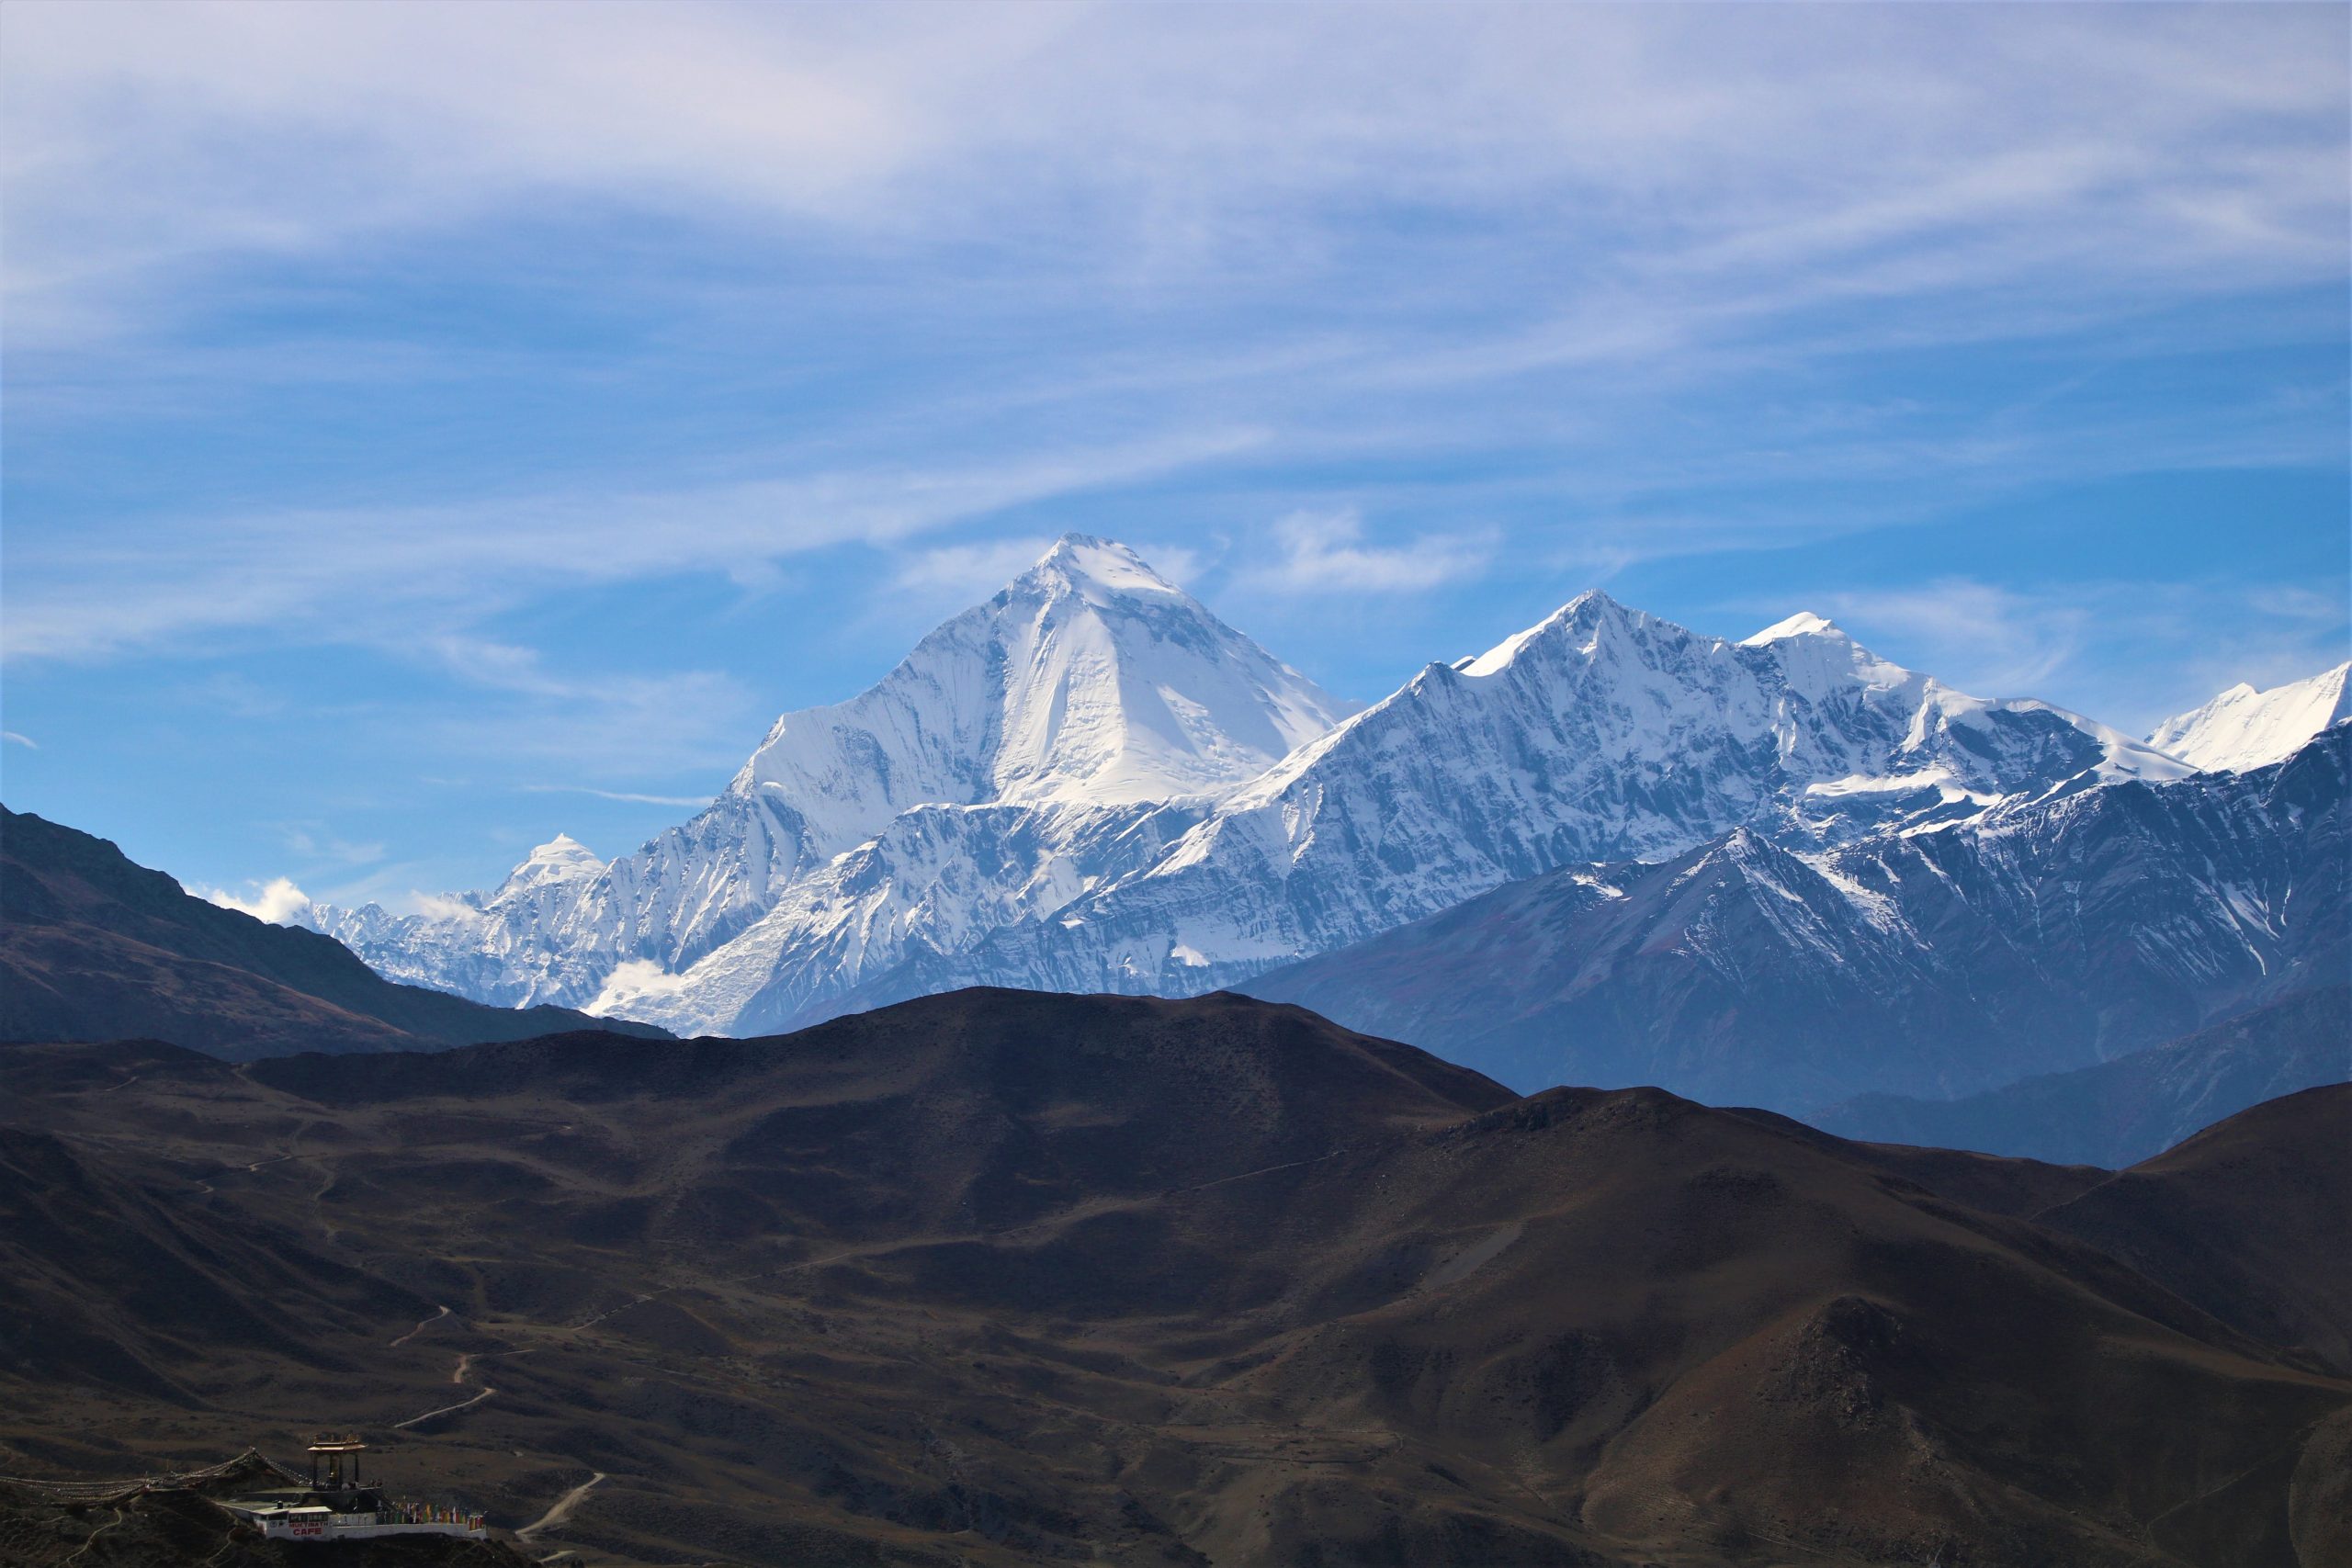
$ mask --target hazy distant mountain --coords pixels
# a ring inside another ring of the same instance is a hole
[[[1351,1034],[1301,1010],[1228,996],[1178,1002],[978,991],[933,998],[777,1039],[645,1043],[581,1035],[455,1051],[225,1065],[141,1045],[0,1048],[0,1445],[12,1472],[118,1474],[301,1443],[322,1417],[401,1439],[386,1458],[512,1529],[602,1476],[540,1545],[634,1562],[1521,1565],[1950,1563],[2177,1568],[2341,1562],[2347,1527],[2333,1498],[2352,1420],[2347,1089],[2276,1100],[2128,1173],[1849,1144],[1766,1113],[1711,1110],[1656,1090],[1556,1090],[1528,1100],[1408,1047]]]
[[[146,1037],[171,1041],[236,1060],[290,1052],[401,1049],[526,1037],[556,1030],[608,1026],[572,1010],[545,1007],[519,1010],[481,1005],[440,991],[390,984],[340,944],[314,932],[271,924],[187,895],[170,876],[135,865],[112,843],[30,815],[0,811],[0,1039],[61,1041]],[[614,1024],[628,1033],[659,1034],[658,1029]]]
[[[2165,1042],[2265,1000],[2340,982],[2352,968],[2346,798],[2352,727],[2337,727],[2281,764],[2159,784],[2133,783],[2002,805],[1969,821],[1806,851],[1746,829],[1661,863],[1577,866],[1518,883],[1369,941],[1247,982],[1251,993],[1304,1004],[1354,1027],[1412,1041],[1524,1089],[1554,1083],[1663,1084],[1713,1100],[1805,1111],[1868,1091],[1944,1098],[2098,1062]]]
[[[2176,1042],[2075,1071],[2030,1077],[1986,1093],[1947,1101],[1878,1095],[1858,1097],[1809,1118],[1815,1125],[1849,1138],[1961,1147],[2054,1161],[2118,1167],[2146,1159],[2225,1116],[2299,1089],[2352,1079],[2352,989],[2340,982],[2269,1003]]]
[[[2259,692],[2242,682],[2199,707],[2162,722],[2148,738],[2150,745],[2207,771],[2233,771],[2256,767],[2285,759],[2331,726],[2352,717],[2352,661],[2301,681]]]

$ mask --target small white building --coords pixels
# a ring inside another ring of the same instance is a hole
[[[358,1457],[368,1446],[356,1437],[323,1435],[311,1445],[311,1485],[277,1488],[219,1501],[221,1506],[257,1527],[266,1538],[307,1541],[328,1541],[396,1535],[434,1534],[481,1538],[487,1533],[483,1516],[447,1506],[388,1498],[380,1489],[362,1483]]]

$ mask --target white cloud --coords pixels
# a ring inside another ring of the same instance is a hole
[[[1038,536],[943,546],[901,554],[889,583],[894,592],[916,595],[929,602],[952,603],[959,607],[981,601],[1036,562],[1052,547],[1052,537]]]
[[[599,995],[584,1010],[604,1016],[630,1017],[631,1009],[647,1001],[674,994],[684,987],[685,976],[667,971],[652,960],[633,959],[621,962],[608,976]]]
[[[281,875],[264,885],[247,884],[259,889],[250,897],[243,897],[223,889],[211,889],[204,895],[209,902],[223,908],[235,909],[273,924],[301,924],[300,917],[310,909],[312,899],[289,879]]]
[[[40,750],[39,744],[26,736],[14,731],[0,731],[0,741],[22,746],[31,750]]]
[[[13,338],[19,343],[111,329],[173,304],[162,288],[224,258],[295,254],[463,222],[548,198],[736,219],[887,245],[923,239],[1021,245],[1132,287],[1321,270],[1347,250],[1347,216],[1377,202],[1466,214],[1552,212],[1555,256],[1571,265],[1597,221],[1631,242],[1600,273],[1657,286],[1757,276],[1761,268],[1833,270],[1866,287],[1895,287],[1892,251],[1954,276],[2028,276],[2062,258],[2096,259],[2102,279],[2248,268],[2264,277],[2332,276],[2342,261],[2345,17],[2334,7],[1821,11],[1621,6],[1354,8],[978,6],[922,9],[615,4],[553,9],[440,4],[330,7],[254,4],[80,5],[16,0],[6,64]]]
[[[811,254],[875,282],[913,315],[977,272],[983,302],[1015,314],[1114,298],[1160,310],[1280,307],[1296,332],[1082,354],[1060,342],[882,412],[875,424],[980,458],[911,466],[892,451],[769,456],[761,481],[137,518],[58,530],[28,519],[11,536],[9,656],[110,657],[242,631],[280,639],[458,637],[534,594],[696,571],[772,592],[786,558],[855,540],[892,547],[1030,502],[1252,454],[1343,459],[1510,438],[1536,450],[1609,444],[1601,485],[1691,484],[1690,446],[1781,479],[1856,464],[1912,475],[2100,469],[2120,463],[2309,457],[2270,418],[2197,442],[2039,422],[1928,450],[1875,421],[1843,444],[1784,440],[1802,413],[1759,410],[1754,431],[1628,444],[1622,405],[1645,388],[1779,375],[1808,355],[2050,330],[2213,293],[2343,276],[2346,17],[2335,8],[1746,10],[1662,7],[1401,7],[1365,20],[1339,7],[890,7],[76,5],[17,0],[1,71],[15,398],[44,395],[27,352],[119,337],[131,364],[260,265],[523,230],[550,210],[662,217],[674,254]],[[1243,574],[1258,586],[1389,592],[1459,575],[1478,539],[1383,545],[1348,535],[1278,540],[1284,558]],[[243,343],[240,370],[208,334],[187,382],[464,374],[441,350],[379,341]],[[753,287],[715,307],[616,253],[595,289],[669,288],[665,343],[733,334],[775,299]],[[1018,565],[1003,542],[910,556],[894,586],[919,596],[985,593]],[[1046,407],[1063,445],[972,428],[989,411]],[[1061,411],[1147,404],[1090,444]],[[1587,382],[1538,399],[1513,394],[1535,372]],[[1348,399],[1406,400],[1376,421]]]
[[[412,889],[404,897],[393,899],[387,905],[394,913],[420,915],[431,919],[467,921],[481,919],[481,912],[458,896],[422,892]]]
[[[1366,543],[1361,515],[1351,509],[1327,513],[1294,513],[1275,522],[1270,532],[1277,553],[1273,558],[1241,569],[1236,585],[1244,589],[1295,594],[1421,592],[1482,574],[1499,539],[1494,529],[1474,529],[1453,535],[1423,535],[1396,547]]]

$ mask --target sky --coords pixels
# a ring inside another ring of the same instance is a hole
[[[844,699],[1070,529],[1125,540],[1272,651],[1342,695],[1376,700],[1427,662],[1482,650],[1590,586],[1697,629],[1737,638],[1802,608],[1829,615],[1881,654],[1984,695],[2041,697],[2137,733],[2240,680],[2267,686],[2343,660],[2352,586],[2350,10],[2342,6],[709,6],[11,4],[0,26],[0,797],[107,838],[193,887],[254,899],[275,879],[339,903],[487,886],[557,830],[618,854],[710,798],[783,711]]]

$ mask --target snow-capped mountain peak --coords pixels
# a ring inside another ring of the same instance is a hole
[[[1758,647],[1792,637],[1826,635],[1842,637],[1846,635],[1829,619],[1809,611],[1800,611],[1743,640],[1742,647]]]
[[[1571,648],[1589,656],[1611,632],[1652,620],[1645,613],[1624,606],[1600,590],[1589,590],[1579,593],[1546,618],[1502,640],[1485,653],[1453,666],[1459,673],[1476,678],[1490,677],[1514,667],[1523,657],[1550,647]]]
[[[729,789],[793,817],[806,864],[819,863],[870,837],[900,811],[921,804],[1115,804],[1217,793],[1245,780],[1353,711],[1217,618],[1123,546],[1074,533],[989,600],[939,626],[873,689],[849,702],[782,717]]]
[[[1012,879],[1005,898],[1023,908],[1053,907],[1088,876],[1063,850],[1070,835],[1093,830],[1106,811],[1132,819],[1182,801],[1195,813],[1353,711],[1232,628],[1123,545],[1073,533],[987,601],[939,626],[875,686],[845,702],[784,715],[721,795],[701,814],[606,867],[569,839],[540,848],[492,895],[466,895],[439,920],[354,911],[339,930],[390,972],[462,976],[467,992],[500,1001],[594,998],[620,964],[675,975],[745,931],[844,856],[899,832],[888,853],[930,853],[930,834],[1017,832],[1037,862],[1014,876],[1004,855],[975,857]],[[858,892],[891,904],[895,885],[885,875]],[[910,886],[909,902],[934,902],[934,889]],[[987,816],[986,823],[950,821],[956,812]]]
[[[1080,595],[1098,604],[1124,596],[1151,598],[1184,598],[1182,591],[1159,574],[1137,553],[1123,544],[1080,533],[1069,533],[1058,539],[1044,556],[1002,592],[1014,597],[1028,592],[1059,589]]]
[[[1374,934],[1500,885],[1565,865],[1669,858],[1739,829],[1729,852],[1805,856],[1874,837],[1936,833],[2022,802],[2060,798],[2119,780],[2181,777],[2186,763],[2041,702],[1975,699],[1875,656],[1820,615],[1799,615],[1742,643],[1696,632],[1590,591],[1470,660],[1429,664],[1375,706],[1355,713],[1272,657],[1120,545],[1071,535],[989,599],[933,630],[871,690],[838,705],[787,714],[710,809],[591,877],[466,901],[480,919],[356,934],[492,999],[582,1002],[693,1030],[766,1031],[927,989],[975,983],[1189,994]]]
[[[2242,682],[2197,708],[2163,721],[2149,736],[2148,744],[2207,772],[2239,772],[2266,765],[2292,755],[2319,733],[2352,716],[2352,660],[2303,680],[2262,691]]]
[[[533,849],[510,873],[501,891],[591,879],[604,871],[607,863],[567,834],[559,832],[554,839]]]
[[[1939,687],[1937,682],[1872,653],[1831,620],[1811,612],[1800,612],[1741,641],[1739,648],[1770,651],[1792,689],[1815,701],[1833,692],[1855,686],[1917,698]]]

